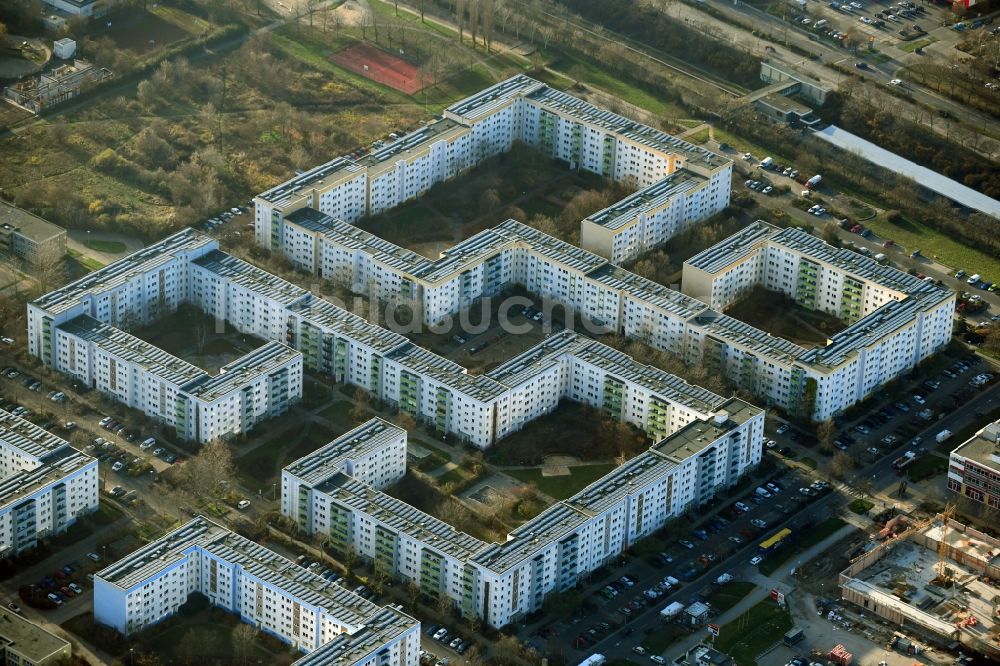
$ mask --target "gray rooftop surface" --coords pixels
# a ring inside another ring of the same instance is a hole
[[[47,456],[69,445],[67,441],[34,424],[7,411],[0,409],[0,441],[3,445],[15,448],[24,455],[39,459],[43,459]]]
[[[418,540],[423,544],[451,557],[462,560],[469,559],[489,545],[473,537],[401,500],[379,491],[343,473],[338,473],[313,489],[328,495],[333,501],[376,518],[394,530]]]
[[[11,649],[19,653],[33,663],[41,663],[50,656],[65,649],[69,646],[69,642],[47,631],[38,625],[5,608],[0,608],[0,646],[9,645]],[[4,663],[14,663],[6,659]]]
[[[952,453],[966,458],[980,465],[1000,471],[1000,421],[989,424],[954,449]]]
[[[217,241],[191,228],[187,228],[144,248],[63,287],[50,292],[32,302],[34,306],[54,314],[62,312],[76,305],[80,300],[89,295],[109,291],[130,281],[135,275],[150,271],[173,260],[173,253],[199,249],[209,245],[217,248]]]
[[[214,250],[191,262],[193,266],[197,266],[258,294],[286,306],[304,297],[307,291],[254,265],[218,250]]]
[[[1000,202],[954,180],[932,170],[917,164],[879,146],[838,127],[831,125],[815,133],[820,138],[849,152],[857,154],[874,163],[896,173],[912,179],[924,187],[967,207],[1000,219]]]
[[[369,322],[361,317],[315,295],[311,296],[290,306],[289,311],[315,327],[332,331],[368,346],[380,354],[384,354],[408,343],[408,339],[399,334]]]
[[[382,608],[373,616],[366,619],[364,626],[352,634],[342,633],[310,653],[293,662],[292,666],[346,666],[362,662],[381,649],[384,644],[397,638],[420,623],[415,619],[390,606]]]
[[[103,323],[88,315],[80,315],[60,325],[58,329],[92,343],[104,351],[122,360],[136,364],[158,377],[179,387],[192,381],[208,376],[205,371],[137,337],[131,335],[113,326]]]
[[[212,401],[267,374],[296,357],[301,357],[302,353],[276,341],[270,341],[241,357],[221,367],[218,375],[214,376],[205,375],[182,387],[183,391],[202,400]]]
[[[586,221],[611,229],[618,229],[636,220],[639,216],[662,206],[678,194],[692,189],[705,182],[707,178],[682,168],[669,175],[665,178],[624,198],[608,207],[585,218]]]
[[[307,484],[313,486],[322,482],[342,470],[342,462],[347,459],[362,457],[382,448],[387,444],[406,434],[404,430],[380,418],[375,417],[307,455],[287,465],[284,470],[300,479]]]
[[[17,229],[18,232],[36,242],[44,241],[65,233],[65,229],[24,210],[0,201],[0,225],[8,224]]]

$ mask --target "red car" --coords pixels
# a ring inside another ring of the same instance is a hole
[[[78,595],[74,592],[67,586],[64,586],[60,588],[60,592],[69,598],[72,598]]]

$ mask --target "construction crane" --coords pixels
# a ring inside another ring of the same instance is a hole
[[[938,579],[942,586],[946,586],[951,582],[945,564],[948,547],[945,537],[948,524],[955,512],[956,508],[955,504],[948,504],[944,509],[940,515],[942,519],[942,528],[939,542],[938,551],[939,558],[936,571],[938,576]]]

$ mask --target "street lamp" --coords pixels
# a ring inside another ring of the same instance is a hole
[[[130,657],[130,666],[134,666],[134,648],[130,647],[129,649]]]

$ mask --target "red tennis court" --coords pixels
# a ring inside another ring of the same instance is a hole
[[[408,94],[414,94],[424,87],[417,67],[401,58],[366,43],[361,43],[338,52],[329,58],[332,62],[351,71]]]

